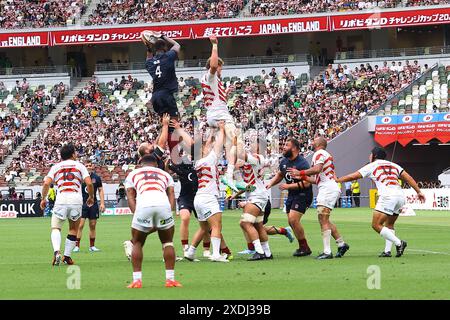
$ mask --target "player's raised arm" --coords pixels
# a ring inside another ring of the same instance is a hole
[[[160,135],[158,138],[157,142],[157,146],[164,150],[166,146],[168,140],[169,132],[170,115],[168,114],[164,114],[162,118],[162,127]]]
[[[210,70],[209,68],[210,74],[215,74],[219,65],[218,46],[218,40],[216,36],[213,36],[209,38],[211,42],[212,46],[211,54],[209,62]]]
[[[421,191],[417,183],[411,175],[404,170],[403,170],[400,175],[401,180],[409,184],[416,192],[420,201],[423,203],[426,199],[424,194]]]
[[[170,122],[170,126],[174,128],[176,133],[177,134],[172,134],[172,136],[179,137],[181,137],[183,142],[185,145],[185,147],[190,147],[194,144],[194,140],[192,138],[181,126],[179,122],[175,119],[171,119]]]
[[[180,45],[178,42],[164,35],[161,35],[161,39],[165,41],[171,45],[172,45],[171,49],[169,50],[172,50],[179,54],[181,46]]]

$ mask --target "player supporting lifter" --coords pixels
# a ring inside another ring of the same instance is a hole
[[[62,262],[69,265],[75,264],[71,258],[71,253],[75,246],[83,204],[82,189],[83,180],[86,185],[88,193],[88,197],[86,201],[87,206],[91,207],[94,203],[94,188],[90,177],[88,171],[85,166],[76,160],[76,154],[74,146],[70,143],[61,147],[60,154],[62,161],[51,168],[44,180],[42,191],[42,198],[40,206],[43,210],[46,206],[46,201],[50,185],[55,182],[58,188],[59,193],[54,206],[51,222],[51,240],[54,252],[52,265],[59,265],[61,262],[60,248],[61,244],[61,229],[64,221],[69,219],[69,230],[65,244],[64,256]]]
[[[86,219],[89,219],[89,235],[90,241],[89,252],[96,252],[101,251],[95,246],[96,232],[96,226],[101,212],[105,211],[104,191],[101,179],[93,170],[92,162],[86,162],[86,166],[90,174],[91,180],[93,184],[94,188],[94,205],[90,207],[86,205],[86,201],[88,197],[87,188],[84,182],[82,186],[83,198],[84,203],[82,209],[82,215],[77,236],[76,245],[73,252],[79,252],[80,248],[80,243],[83,229]],[[100,197],[100,205],[98,204],[97,195],[97,190]]]
[[[165,113],[169,114],[171,119],[179,119],[179,114],[175,96],[178,92],[178,81],[175,70],[175,61],[178,57],[181,48],[179,43],[165,36],[158,32],[152,32],[157,40],[153,44],[143,36],[143,41],[147,47],[147,53],[146,68],[153,80],[153,89],[151,101],[154,110],[162,117]],[[174,128],[169,128],[168,141],[170,152],[173,148],[178,142],[170,138]],[[168,50],[168,45],[172,46]]]
[[[206,63],[206,69],[208,70],[201,79],[201,84],[203,92],[203,96],[204,104],[207,110],[207,121],[209,126],[212,127],[217,128],[218,121],[225,121],[225,133],[226,137],[225,142],[226,158],[228,163],[227,167],[226,178],[222,181],[234,191],[237,192],[239,191],[236,186],[233,179],[233,175],[237,158],[237,152],[236,147],[237,141],[236,132],[236,128],[233,117],[230,115],[227,104],[227,95],[221,79],[222,69],[224,62],[218,55],[218,39],[214,36],[209,38],[212,44],[211,56]]]
[[[157,158],[153,155],[145,155],[141,160],[141,167],[132,171],[128,176],[125,183],[130,210],[134,213],[131,229],[133,246],[131,258],[133,267],[133,281],[127,288],[142,288],[142,272],[143,248],[148,234],[157,230],[162,246],[166,272],[166,287],[181,287],[181,284],[175,280],[175,252],[173,244],[174,226],[174,219],[172,213],[175,209],[174,181],[170,175],[157,167]]]
[[[312,188],[309,182],[294,179],[288,171],[289,168],[295,168],[301,170],[308,169],[309,166],[305,159],[300,153],[300,145],[299,141],[293,138],[289,138],[285,143],[283,150],[283,154],[284,158],[280,161],[279,170],[278,172],[265,188],[269,189],[279,183],[284,179],[287,182],[280,186],[280,190],[288,190],[288,197],[286,203],[286,212],[288,215],[288,221],[290,226],[293,230],[299,244],[299,248],[293,253],[293,256],[300,257],[309,255],[312,253],[306,239],[304,229],[301,223],[301,219],[313,201]]]
[[[314,139],[313,145],[315,153],[312,158],[312,168],[299,171],[295,169],[290,169],[291,175],[296,178],[318,184],[317,207],[318,219],[321,226],[322,235],[324,250],[316,259],[333,259],[330,243],[332,235],[335,240],[338,247],[338,251],[335,256],[337,258],[343,257],[345,253],[349,250],[349,245],[344,242],[343,238],[339,233],[335,225],[330,220],[330,214],[340,196],[340,189],[335,179],[335,174],[333,161],[333,157],[326,151],[327,145],[326,139],[322,137],[318,137]],[[316,175],[315,179],[308,177]]]
[[[385,239],[385,249],[380,255],[380,257],[391,257],[391,251],[392,243],[395,244],[397,253],[396,257],[402,256],[407,245],[405,241],[399,239],[395,234],[394,225],[397,219],[401,209],[405,203],[405,196],[398,181],[400,179],[409,184],[415,190],[420,201],[425,202],[425,197],[418,186],[416,182],[403,168],[396,164],[386,160],[386,153],[384,149],[376,146],[371,152],[369,156],[370,163],[353,173],[335,180],[342,183],[355,180],[366,177],[370,178],[376,185],[379,197],[373,213],[372,228]]]
[[[173,172],[178,176],[181,186],[181,190],[177,202],[181,220],[180,231],[180,238],[183,249],[185,252],[189,247],[189,227],[191,212],[197,219],[197,214],[194,205],[194,200],[198,187],[198,180],[197,173],[189,156],[185,153],[183,157],[179,159],[173,159],[169,162],[168,169]],[[174,135],[181,137],[185,148],[191,148],[193,144],[191,136],[184,131],[176,120],[171,120],[171,125],[175,130]],[[210,236],[209,232],[204,234],[203,243],[203,257],[209,258],[211,256],[210,251]]]
[[[220,155],[221,157],[225,136],[225,124],[222,120],[218,122],[219,132],[213,144],[213,133],[202,146],[202,159],[195,161],[195,168],[197,172],[199,186],[194,201],[194,206],[197,213],[199,222],[201,227],[194,236],[191,244],[188,249],[184,254],[185,259],[193,261],[195,257],[196,248],[205,234],[211,230],[211,234],[212,254],[210,260],[217,262],[228,262],[226,255],[221,255],[219,251],[223,248],[222,227],[222,212],[218,201],[219,191],[218,170],[217,166]]]

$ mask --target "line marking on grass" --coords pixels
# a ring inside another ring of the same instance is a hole
[[[446,255],[450,256],[450,253],[434,251],[427,250],[413,249],[408,249],[408,251],[419,252],[434,254],[437,254]]]

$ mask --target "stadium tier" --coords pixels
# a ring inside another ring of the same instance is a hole
[[[302,152],[308,153],[314,136],[319,135],[331,139],[350,128],[417,79],[423,70],[416,64],[389,66],[387,61],[381,67],[367,63],[351,70],[345,66],[329,66],[314,79],[308,80],[308,74],[293,75],[288,68],[265,70],[256,76],[223,78],[229,97],[228,104],[231,113],[244,130],[255,129],[262,130],[267,139],[269,152],[279,155],[285,139],[292,134],[300,140]],[[95,77],[59,114],[53,123],[15,158],[8,169],[9,175],[1,181],[2,186],[13,182],[39,184],[50,165],[58,161],[58,150],[63,140],[69,139],[77,143],[77,151],[82,160],[90,158],[98,167],[104,181],[114,183],[121,182],[129,171],[129,165],[136,163],[136,148],[144,141],[154,141],[160,129],[159,117],[146,109],[152,93],[152,84],[129,77],[111,75],[111,81],[98,83]],[[194,119],[206,125],[203,104],[203,96],[199,79],[191,77],[187,79],[179,79],[179,92],[177,103],[186,125]]]
[[[31,86],[29,82],[24,78],[21,82],[17,79],[16,86],[12,87],[6,87],[3,82],[0,82],[0,163],[2,163],[4,158],[14,150],[31,132],[60,101],[64,96],[68,89],[62,82],[53,86],[47,86],[43,85]]]
[[[18,0],[7,0],[0,2],[0,28],[5,29],[32,28],[52,27],[72,25],[84,14],[88,4],[83,0],[36,1]]]

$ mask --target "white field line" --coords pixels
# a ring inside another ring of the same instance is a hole
[[[428,250],[412,249],[406,249],[406,253],[408,251],[419,252],[433,254],[447,255],[450,256],[450,253],[444,252],[432,251]]]

